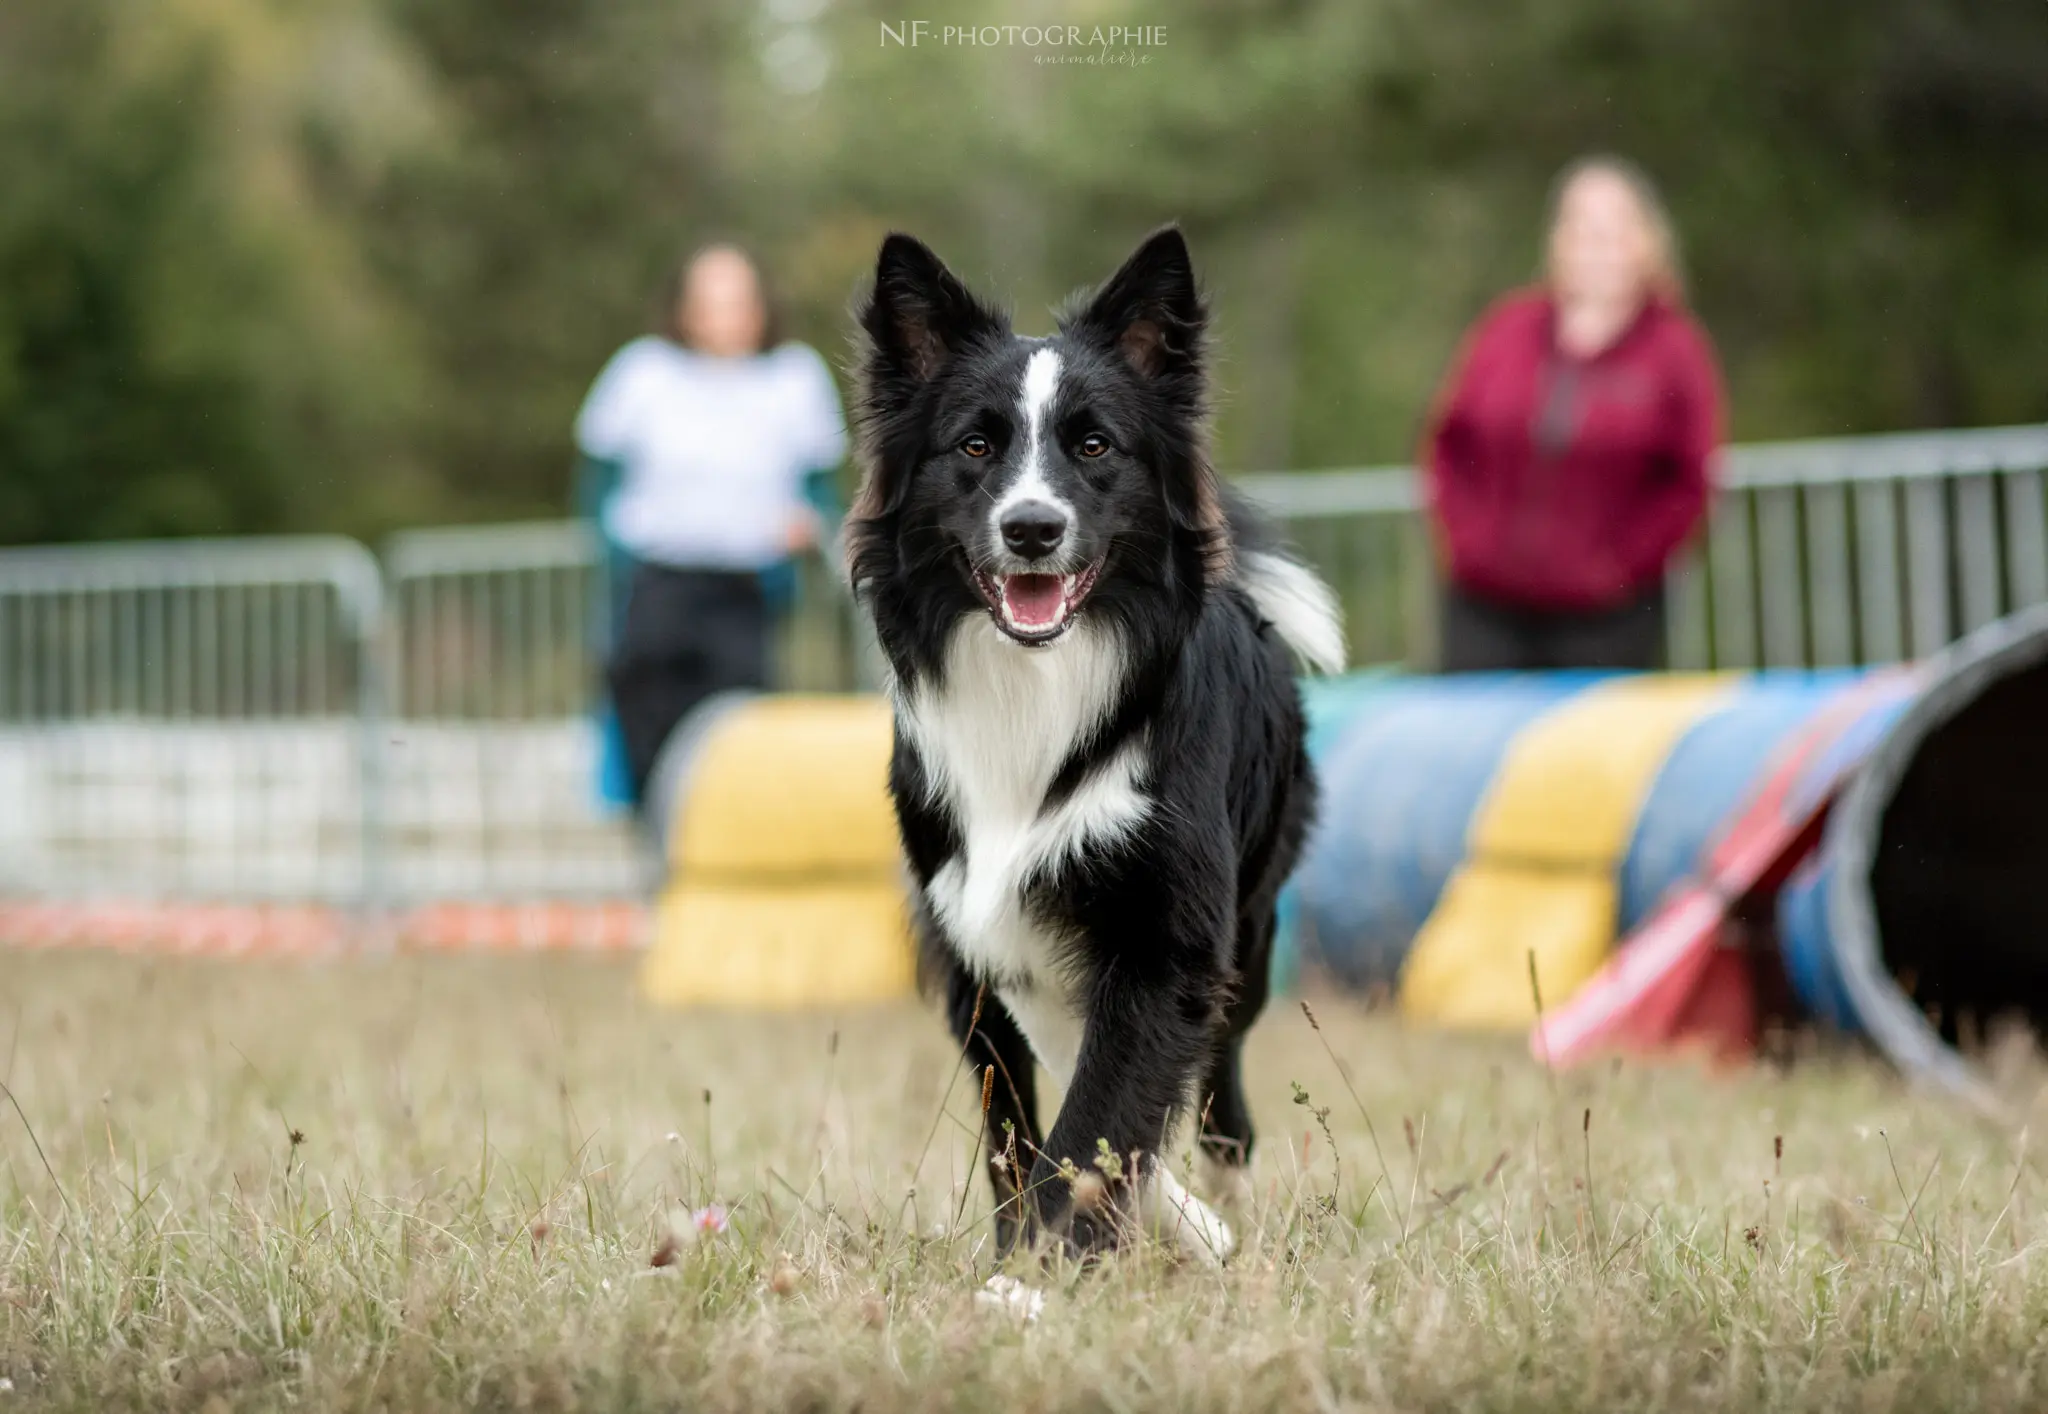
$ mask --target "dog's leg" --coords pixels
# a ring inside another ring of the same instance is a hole
[[[1084,1174],[1099,1171],[1106,1161],[1136,1193],[1135,1217],[1155,1223],[1191,1255],[1219,1263],[1231,1248],[1229,1229],[1160,1166],[1174,1114],[1183,1109],[1211,1040],[1213,1009],[1203,989],[1185,979],[1142,980],[1112,971],[1095,985],[1073,1079],[1031,1177],[1031,1191],[1042,1220],[1050,1230],[1066,1227],[1072,1244],[1083,1252],[1115,1244],[1120,1213],[1114,1201],[1075,1212],[1073,1186],[1059,1172],[1063,1160]],[[1127,1171],[1135,1154],[1141,1171]]]
[[[984,992],[964,970],[953,964],[947,980],[947,1007],[950,1026],[978,1082],[989,1067],[995,1067],[984,1135],[988,1169],[996,1203],[995,1233],[998,1255],[1008,1255],[1023,1234],[1025,1211],[1020,1195],[1020,1177],[1031,1172],[1041,1145],[1037,1126],[1034,1060],[1028,1043],[993,989]],[[973,1019],[978,996],[982,1004],[979,1021]]]
[[[1200,1091],[1203,1124],[1200,1136],[1204,1185],[1213,1196],[1232,1202],[1244,1197],[1247,1186],[1246,1176],[1255,1134],[1241,1079],[1243,1040],[1265,1006],[1269,993],[1271,956],[1276,920],[1270,897],[1258,897],[1240,921],[1236,959],[1238,978],[1227,1011],[1224,1037],[1214,1054]]]
[[[1231,1036],[1222,1043],[1201,1087],[1202,1125],[1199,1142],[1204,1186],[1211,1196],[1223,1201],[1240,1201],[1245,1193],[1247,1165],[1256,1133],[1242,1089],[1242,1036]]]

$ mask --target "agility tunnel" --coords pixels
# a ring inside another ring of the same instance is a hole
[[[1984,1080],[1959,1050],[2001,1018],[2019,1019],[2037,1033],[2048,1030],[2048,605],[1990,624],[1920,667],[1912,694],[1847,747],[1863,757],[1830,815],[1817,849],[1778,897],[1777,919],[1787,971],[1805,1006],[1830,1023],[1866,1035],[1903,1070],[1995,1109]]]
[[[666,824],[657,834],[663,875],[642,985],[648,997],[669,1005],[749,1009],[777,1009],[877,1002],[910,994],[914,971],[904,874],[887,781],[893,727],[885,698],[859,695],[741,695],[710,698],[682,721],[665,745],[650,784],[650,818]]]
[[[1866,671],[1376,678],[1337,697],[1312,738],[1324,785],[1322,817],[1292,889],[1292,963],[1351,986],[1393,988],[1405,1016],[1427,1023],[1506,1030],[1532,1025],[1531,1049],[1553,1059],[1706,1038],[1724,1051],[1754,1044],[1760,994],[1783,991],[1793,1014],[1869,1038],[1905,1071],[1982,1100],[1983,1084],[1962,1052],[2001,1016],[2048,1029],[2048,607],[1999,621],[1923,664]]]

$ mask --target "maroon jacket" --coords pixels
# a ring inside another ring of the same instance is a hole
[[[1615,343],[1589,360],[1566,356],[1555,347],[1553,305],[1545,291],[1520,291],[1497,302],[1473,331],[1431,418],[1423,454],[1429,491],[1452,583],[1485,599],[1538,610],[1585,611],[1618,606],[1654,585],[1707,509],[1711,461],[1723,433],[1720,380],[1706,336],[1681,309],[1650,302]]]

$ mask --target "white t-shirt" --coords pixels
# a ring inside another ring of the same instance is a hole
[[[791,342],[761,356],[731,359],[696,354],[662,338],[650,336],[629,343],[612,358],[592,386],[577,419],[576,437],[585,454],[623,464],[622,481],[601,511],[608,535],[636,558],[672,566],[745,570],[761,569],[786,555],[791,527],[806,514],[801,485],[807,472],[836,465],[845,454],[846,436],[839,400],[827,365],[811,347]]]

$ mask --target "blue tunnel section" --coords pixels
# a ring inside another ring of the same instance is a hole
[[[1321,794],[1318,823],[1295,879],[1300,911],[1297,935],[1302,961],[1347,984],[1364,988],[1394,982],[1410,945],[1464,854],[1468,825],[1510,744],[1530,722],[1600,677],[1590,672],[1537,675],[1479,674],[1449,678],[1393,678],[1348,700],[1343,718],[1318,739]]]

